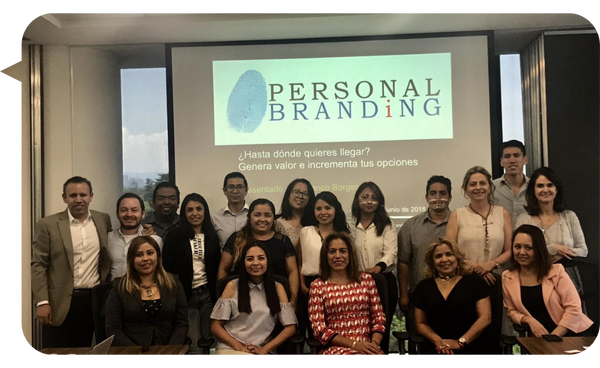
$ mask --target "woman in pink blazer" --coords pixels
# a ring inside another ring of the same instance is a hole
[[[512,242],[512,261],[511,268],[502,274],[502,282],[505,307],[508,315],[514,323],[529,327],[536,337],[540,337],[545,334],[553,334],[562,336],[568,333],[579,333],[588,329],[594,323],[581,310],[581,301],[573,283],[561,264],[552,264],[546,245],[542,231],[537,227],[530,225],[522,225],[514,231]]]

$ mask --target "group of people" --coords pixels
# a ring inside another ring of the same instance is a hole
[[[426,187],[427,211],[406,221],[398,232],[387,213],[383,193],[375,182],[361,183],[352,201],[350,222],[335,194],[326,191],[316,194],[308,179],[295,179],[286,188],[278,214],[272,201],[262,198],[247,203],[248,182],[241,172],[228,173],[222,186],[228,205],[212,214],[204,197],[194,192],[184,197],[178,212],[180,191],[173,183],[160,183],[153,192],[153,213],[146,217],[143,199],[130,192],[118,199],[116,212],[121,228],[112,231],[109,215],[89,210],[93,195],[91,182],[81,177],[70,178],[62,188],[67,211],[44,218],[37,224],[32,260],[32,285],[38,320],[43,326],[43,347],[90,346],[93,332],[91,288],[110,279],[114,284],[106,305],[106,335],[115,335],[114,344],[143,346],[188,343],[193,353],[199,340],[217,337],[216,354],[262,354],[288,350],[284,346],[294,334],[315,338],[322,343],[321,354],[381,354],[388,349],[390,320],[398,304],[407,319],[407,329],[426,338],[422,352],[441,353],[493,353],[494,337],[490,330],[491,316],[490,289],[497,287],[504,264],[511,264],[502,275],[503,300],[510,321],[529,327],[535,336],[551,333],[559,335],[581,333],[593,324],[582,311],[578,290],[571,280],[577,276],[577,269],[566,272],[560,260],[587,256],[587,247],[575,213],[565,210],[563,185],[550,168],[539,168],[529,180],[522,172],[527,160],[524,146],[518,141],[504,142],[501,162],[506,174],[493,182],[485,168],[475,166],[466,173],[462,188],[470,204],[450,212],[452,189],[450,180],[442,176],[431,176]],[[386,290],[378,289],[374,278],[385,279]],[[386,293],[387,306],[381,304],[380,291]],[[524,224],[513,231],[513,224]],[[392,272],[397,263],[397,278]]]

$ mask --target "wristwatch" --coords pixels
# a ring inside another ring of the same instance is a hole
[[[462,337],[458,339],[458,343],[461,349],[463,349],[467,344],[466,338]]]

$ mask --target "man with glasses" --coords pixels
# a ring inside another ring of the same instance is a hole
[[[222,252],[225,243],[230,235],[244,227],[247,221],[248,210],[248,206],[245,200],[248,190],[248,184],[244,175],[238,172],[233,172],[226,175],[223,186],[223,192],[227,199],[227,205],[212,214],[211,218],[218,235],[221,249]]]

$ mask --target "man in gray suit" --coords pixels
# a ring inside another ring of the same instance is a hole
[[[36,307],[36,316],[42,326],[42,348],[91,346],[94,329],[91,296],[91,288],[108,280],[111,262],[107,245],[107,233],[112,230],[109,214],[89,210],[89,205],[93,200],[92,184],[84,178],[75,175],[64,183],[62,197],[68,208],[64,211],[41,219],[36,225],[31,264],[33,297]]]

